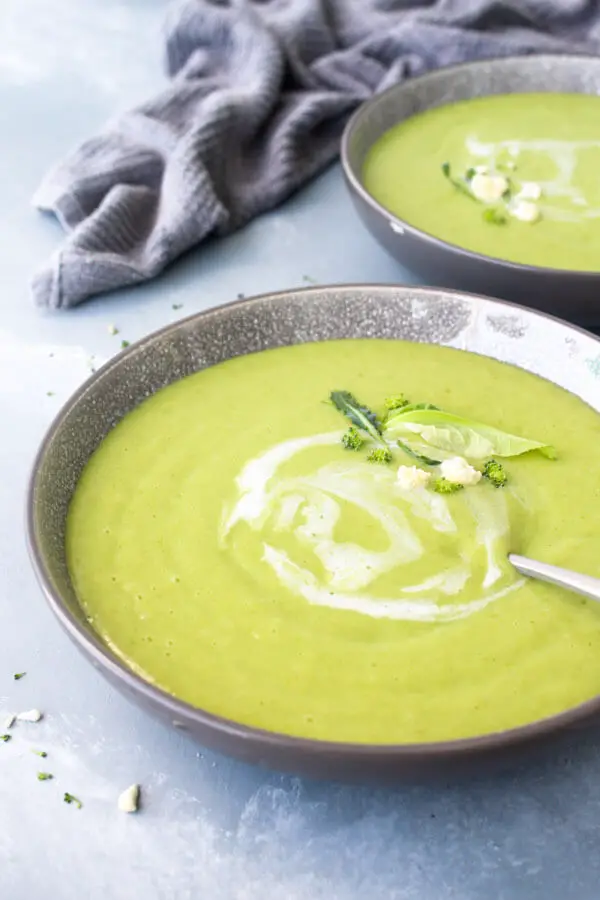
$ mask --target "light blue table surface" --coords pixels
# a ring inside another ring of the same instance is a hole
[[[365,234],[354,216],[336,167],[294,200],[237,235],[196,252],[151,285],[92,302],[71,313],[46,314],[32,307],[27,284],[34,269],[56,248],[61,237],[58,224],[32,210],[29,200],[44,170],[80,139],[94,132],[108,116],[161,84],[160,24],[165,3],[154,0],[0,0],[0,406],[0,714],[37,707],[46,713],[41,724],[19,724],[10,743],[0,744],[0,894],[5,900],[171,898],[175,900],[462,900],[596,900],[600,895],[600,732],[576,737],[569,751],[549,755],[508,774],[432,786],[379,789],[318,783],[258,771],[205,751],[150,720],[110,689],[76,652],[47,610],[28,564],[23,532],[24,493],[32,456],[53,415],[91,368],[115,354],[122,338],[134,340],[178,317],[252,293],[301,285],[305,275],[320,282],[401,281],[408,278]],[[144,809],[138,816],[125,816],[116,809],[117,794],[135,780],[144,786]],[[62,803],[62,791],[74,792],[85,803],[82,811]],[[54,781],[40,783],[35,776],[40,768],[54,773]],[[49,758],[40,761],[30,748],[45,748]],[[15,683],[13,673],[25,670],[28,676]],[[117,337],[107,333],[111,323],[121,330]]]

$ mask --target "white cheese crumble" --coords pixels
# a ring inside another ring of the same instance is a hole
[[[39,722],[43,716],[41,712],[37,709],[33,709],[31,710],[19,713],[16,715],[17,720],[35,723]]]
[[[484,202],[496,202],[500,200],[509,186],[508,180],[503,175],[497,174],[486,174],[476,173],[473,177],[470,183],[471,191],[476,198]]]
[[[415,466],[399,466],[397,473],[397,484],[400,489],[405,490],[411,490],[425,486],[428,482],[431,476],[428,472]]]
[[[132,813],[137,811],[139,807],[140,787],[138,784],[134,784],[121,793],[118,799],[118,809],[123,812],[128,813]]]
[[[517,200],[509,209],[510,215],[521,221],[529,223],[535,222],[539,217],[539,210],[536,204],[528,200]]]
[[[440,468],[441,475],[449,482],[469,486],[477,484],[482,477],[480,472],[474,468],[462,457],[453,457],[442,462]]]
[[[3,725],[3,730],[7,730],[11,728],[14,724],[16,720],[16,714],[11,714],[4,720]]]
[[[542,194],[542,190],[540,185],[534,182],[523,182],[519,191],[515,198],[519,200],[539,200]]]

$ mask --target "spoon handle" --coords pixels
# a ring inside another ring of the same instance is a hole
[[[600,602],[600,579],[514,554],[509,554],[508,559],[521,574],[554,584],[572,591],[591,599]]]

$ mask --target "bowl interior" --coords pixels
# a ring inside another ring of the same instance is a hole
[[[34,564],[49,600],[79,644],[96,648],[92,656],[122,670],[109,649],[101,645],[80,609],[70,580],[65,557],[65,525],[69,502],[83,468],[104,437],[122,417],[155,391],[194,372],[233,357],[274,347],[313,341],[361,337],[408,340],[441,344],[471,351],[521,366],[566,388],[600,411],[600,342],[591,335],[555,319],[505,303],[447,291],[413,287],[379,286],[351,286],[309,289],[256,298],[209,311],[167,327],[116,357],[84,384],[59,414],[41,447],[33,470],[29,501],[29,538]],[[188,722],[195,711],[129,673],[129,687],[133,690],[136,683],[156,705],[166,704]]]
[[[362,173],[366,155],[375,142],[390,128],[418,113],[454,102],[492,95],[511,93],[550,92],[600,94],[600,58],[590,56],[540,55],[536,56],[515,57],[470,63],[439,70],[407,81],[386,91],[360,108],[348,125],[344,140],[344,158],[351,173],[362,187]]]

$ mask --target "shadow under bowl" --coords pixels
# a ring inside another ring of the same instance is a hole
[[[331,742],[298,738],[254,728],[236,721],[226,720],[178,699],[139,677],[100,640],[79,605],[68,573],[65,549],[65,529],[69,503],[84,467],[103,439],[125,415],[154,393],[180,379],[231,358],[271,348],[307,342],[354,338],[398,339],[444,345],[471,351],[511,363],[551,380],[600,410],[600,340],[576,328],[544,315],[495,300],[429,288],[375,285],[308,288],[241,301],[195,315],[158,331],[118,355],[96,373],[67,402],[51,426],[34,461],[28,496],[28,540],[32,562],[46,598],[59,622],[90,662],[116,687],[138,705],[207,746],[252,763],[283,770],[336,779],[412,779],[463,771],[470,774],[480,766],[511,762],[524,751],[598,718],[600,696],[559,715],[508,731],[461,740],[422,744],[376,745]]]
[[[387,210],[364,188],[362,176],[366,156],[377,140],[392,127],[419,113],[455,102],[499,94],[536,92],[600,94],[600,58],[595,56],[550,54],[502,58],[463,64],[438,70],[394,86],[361,106],[347,124],[342,140],[341,157],[346,183],[360,218],[377,241],[408,270],[421,277],[425,283],[495,296],[550,313],[588,327],[600,327],[600,261],[597,272],[557,269],[515,263],[469,251],[424,232]]]

